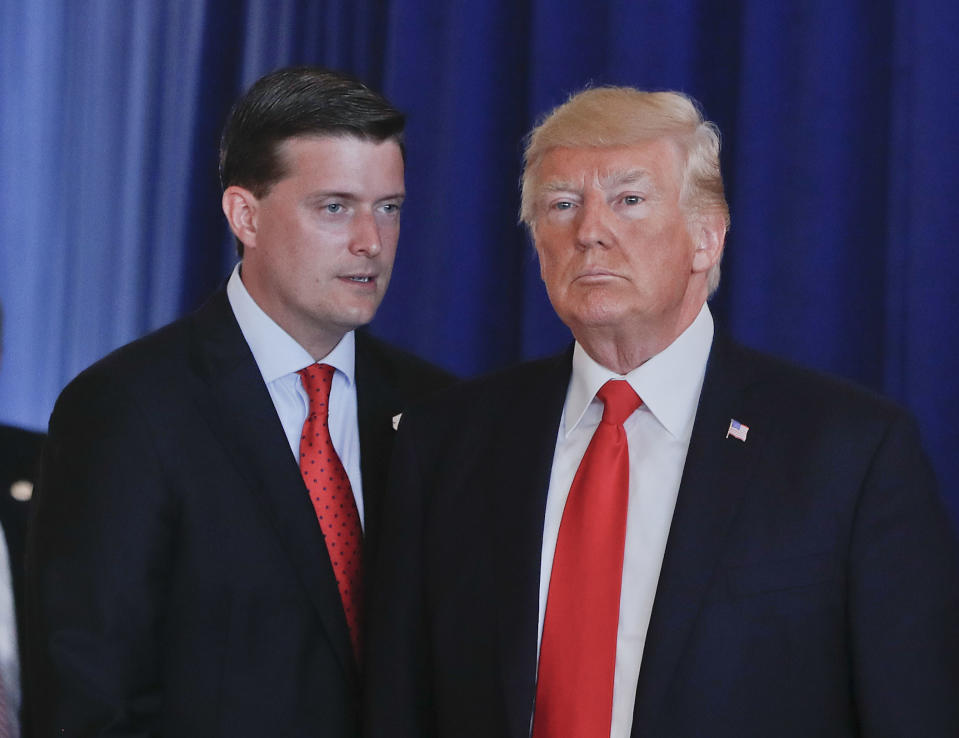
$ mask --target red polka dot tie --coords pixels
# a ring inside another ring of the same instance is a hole
[[[361,652],[362,606],[362,530],[355,500],[348,476],[333,446],[328,426],[329,404],[334,368],[324,364],[314,364],[298,372],[309,399],[309,412],[303,427],[300,444],[300,469],[325,539],[343,605],[354,651],[359,663]]]
[[[603,416],[590,442],[572,482],[561,521],[550,579],[541,643],[532,738],[598,738],[610,735],[618,623],[628,500],[629,468],[628,447],[623,422],[643,403],[625,380],[610,380],[596,394],[604,404]]]

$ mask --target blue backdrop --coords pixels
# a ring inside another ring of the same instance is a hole
[[[0,0],[0,296],[7,313],[4,366],[0,376],[0,420],[41,429],[60,389],[78,371],[113,348],[185,312],[223,280],[234,258],[219,206],[216,166],[217,135],[230,103],[255,77],[289,63],[320,63],[352,71],[379,87],[409,114],[408,198],[394,283],[373,329],[466,376],[555,350],[570,338],[547,304],[532,251],[517,219],[521,138],[539,115],[588,82],[680,89],[697,97],[724,132],[724,167],[733,219],[719,294],[712,304],[718,321],[744,342],[859,381],[902,401],[916,413],[943,486],[958,519],[959,275],[956,143],[959,5],[952,0],[612,0],[589,4],[564,0],[328,0],[188,0],[160,4],[143,0]]]

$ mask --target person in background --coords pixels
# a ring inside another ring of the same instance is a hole
[[[578,94],[549,114],[527,139],[521,216],[530,229],[550,302],[576,340],[567,352],[452,388],[402,417],[371,595],[366,734],[378,738],[421,737],[612,738],[959,736],[959,550],[913,420],[901,408],[858,387],[741,347],[715,326],[706,298],[716,289],[729,218],[720,171],[718,132],[684,94],[597,87]]]
[[[397,247],[404,194],[403,116],[386,99],[352,77],[321,68],[299,67],[275,71],[256,82],[236,104],[223,131],[221,150],[222,207],[242,257],[226,284],[195,313],[117,351],[80,374],[61,394],[51,417],[28,552],[27,709],[33,736],[303,736],[351,738],[358,734],[366,560],[375,546],[396,418],[412,400],[450,383],[449,375],[358,330],[372,319],[387,289]]]
[[[25,541],[30,502],[36,481],[37,471],[44,434],[0,423],[0,526],[4,535],[0,539],[0,737],[19,735],[19,712],[21,701],[21,659],[19,634],[23,632],[23,565]],[[0,371],[3,359],[4,316],[2,303],[0,306]]]

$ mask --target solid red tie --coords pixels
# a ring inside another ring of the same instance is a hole
[[[534,719],[533,738],[598,738],[610,735],[617,635],[628,500],[629,466],[627,438],[622,423],[643,403],[625,380],[609,380],[596,395],[604,404],[603,416],[589,444],[570,487],[559,530],[551,574],[541,642]]]
[[[348,476],[333,446],[328,426],[329,400],[334,368],[324,364],[314,364],[298,372],[309,399],[309,412],[303,427],[300,444],[300,468],[323,534],[336,579],[355,655],[359,663],[361,654],[362,604],[362,530],[355,500]]]

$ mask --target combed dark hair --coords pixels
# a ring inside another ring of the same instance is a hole
[[[248,189],[257,199],[266,196],[274,184],[285,176],[284,163],[278,153],[280,145],[288,139],[301,136],[347,135],[378,142],[394,139],[405,156],[403,137],[405,116],[384,97],[350,75],[319,67],[291,67],[277,70],[259,79],[233,106],[223,131],[220,146],[219,170],[222,189],[235,185]],[[238,243],[238,251],[242,257],[242,244]]]
[[[243,186],[259,198],[267,194],[274,183],[283,177],[282,163],[277,156],[277,146],[289,138],[301,136],[348,135],[379,142],[393,138],[402,148],[405,117],[381,95],[350,75],[318,67],[291,67],[277,70],[259,79],[233,106],[223,132],[220,148],[220,177],[223,190],[232,185]]]

